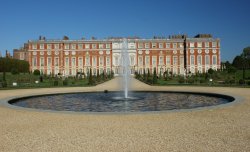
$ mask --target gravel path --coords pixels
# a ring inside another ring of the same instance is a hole
[[[161,90],[207,92],[226,94],[241,97],[242,101],[238,103],[226,106],[216,108],[208,109],[173,112],[137,114],[110,114],[106,115],[90,114],[74,114],[60,113],[44,112],[16,109],[3,106],[0,106],[0,152],[25,151],[54,151],[52,152],[61,151],[94,151],[106,151],[110,152],[127,151],[157,152],[164,151],[226,151],[250,151],[250,89],[244,88],[199,87],[153,87],[142,83],[132,78],[131,88],[134,90],[150,90],[159,91]],[[94,87],[55,88],[30,89],[14,90],[0,90],[0,99],[33,94],[41,94],[63,92],[100,91],[107,90],[120,90],[119,77],[112,80]]]

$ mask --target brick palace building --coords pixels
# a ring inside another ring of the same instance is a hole
[[[70,40],[67,38],[60,40],[47,40],[43,37],[40,37],[39,40],[30,40],[26,43],[25,43],[23,48],[14,50],[14,58],[23,60],[27,60],[30,64],[30,70],[33,71],[36,69],[40,70],[44,74],[51,74],[55,75],[59,73],[66,76],[73,76],[80,72],[88,73],[88,70],[92,69],[92,73],[96,74],[98,69],[100,73],[105,72],[109,73],[112,69],[117,76],[122,71],[121,64],[121,55],[123,38],[111,38],[99,40],[95,39],[87,40],[84,39],[80,40]],[[215,70],[220,69],[220,39],[214,38],[209,34],[199,34],[191,38],[184,35],[173,35],[168,38],[156,37],[152,39],[127,38],[131,75],[136,71],[143,73],[144,69],[147,73],[148,69],[152,72],[155,67],[158,74],[167,71],[177,75],[183,75],[189,73],[202,73],[207,72],[207,70],[211,68]]]

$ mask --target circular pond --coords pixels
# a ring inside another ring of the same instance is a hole
[[[125,99],[122,92],[110,92],[106,93],[102,92],[89,92],[85,93],[76,93],[60,94],[46,95],[27,97],[16,99],[9,101],[9,103],[16,106],[46,110],[65,111],[88,112],[130,112],[153,111],[162,111],[178,109],[190,109],[200,107],[212,106],[216,105],[223,104],[233,101],[235,99],[232,97],[223,95],[213,94],[178,92],[129,92],[129,97]]]

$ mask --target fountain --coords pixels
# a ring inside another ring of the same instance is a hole
[[[122,42],[122,50],[121,54],[122,58],[121,62],[122,68],[123,85],[124,94],[124,98],[127,99],[128,97],[128,91],[130,75],[130,69],[129,71],[130,67],[129,69],[130,63],[129,58],[128,47],[128,43],[126,38],[124,38]]]

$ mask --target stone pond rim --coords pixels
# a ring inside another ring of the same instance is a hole
[[[85,112],[95,113],[93,112],[102,113],[110,113],[114,112],[117,113],[150,112],[189,110],[204,108],[215,107],[229,103],[233,102],[235,99],[234,97],[227,95],[212,93],[189,92],[181,91],[134,91],[129,93],[137,96],[131,100],[124,100],[119,97],[121,92],[117,91],[110,91],[106,90],[103,92],[73,92],[65,93],[33,95],[29,96],[20,97],[12,99],[7,102],[13,106],[11,107],[21,107],[27,109],[33,109],[41,111],[45,111],[66,112],[80,112],[87,113]],[[61,98],[63,98],[59,96],[64,96],[62,102],[66,102],[63,105],[60,101],[56,101],[51,102],[49,99],[47,103],[41,98],[51,98],[56,97],[56,100]],[[207,98],[215,103],[211,104],[207,100],[203,106],[200,102],[195,101],[195,99],[203,99]],[[32,100],[35,99],[36,100],[31,102],[29,101],[28,104],[31,104],[31,107],[23,105],[17,105],[24,100]],[[168,103],[164,98],[171,98],[175,100]],[[37,104],[34,102],[38,99],[44,101]],[[181,99],[183,101],[177,103],[174,101],[177,99]],[[194,99],[191,103],[186,101],[186,100],[190,101],[190,98]],[[174,97],[169,97],[169,94],[174,95]],[[186,95],[189,98],[184,99]],[[178,107],[174,107],[176,103]],[[118,96],[118,99],[113,97]],[[55,104],[51,106],[51,105],[54,102]],[[56,107],[54,109],[50,107]],[[79,107],[79,105],[82,106],[84,107]],[[220,99],[217,101],[215,100]]]

